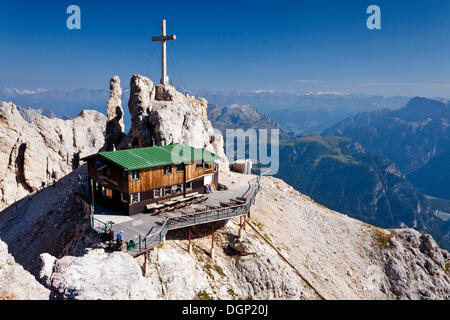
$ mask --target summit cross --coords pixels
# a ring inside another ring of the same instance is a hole
[[[167,74],[167,63],[166,42],[168,40],[176,40],[176,36],[174,35],[166,35],[166,21],[164,18],[161,22],[161,36],[156,37],[152,37],[152,41],[160,41],[161,43],[161,78],[160,82],[163,86],[169,83],[169,80]]]

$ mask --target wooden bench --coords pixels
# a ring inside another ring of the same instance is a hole
[[[149,209],[160,208],[164,206],[164,204],[152,203],[145,206],[147,207],[145,208]]]
[[[186,198],[191,198],[196,196],[200,193],[196,192],[191,192],[193,193],[187,193],[185,197]]]
[[[247,201],[240,200],[230,199],[230,203],[236,205],[245,204],[246,202]]]

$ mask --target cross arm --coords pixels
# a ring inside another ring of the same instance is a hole
[[[152,37],[152,41],[159,41],[172,40],[176,40],[176,35],[166,35],[168,36],[164,36]]]

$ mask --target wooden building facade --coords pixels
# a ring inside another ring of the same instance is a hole
[[[208,185],[218,186],[218,163],[219,157],[212,153],[203,149],[198,149],[179,144],[173,144],[168,146],[161,146],[105,152],[101,152],[82,159],[88,162],[88,169],[89,191],[95,202],[99,203],[108,208],[125,214],[132,215],[144,212],[148,204],[180,196],[185,196],[195,192],[204,194]]]

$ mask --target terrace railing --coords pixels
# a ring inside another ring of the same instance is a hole
[[[145,237],[140,235],[135,239],[126,242],[126,249],[129,253],[133,253],[138,254],[143,251],[150,249],[162,242],[168,231],[168,218],[159,230],[159,231],[149,234]]]
[[[160,230],[144,237],[140,235],[136,239],[127,242],[127,251],[136,252],[135,255],[154,247],[162,241],[169,230],[173,230],[195,225],[224,220],[239,216],[246,215],[254,202],[260,188],[260,183],[261,177],[259,176],[249,181],[249,186],[243,197],[247,201],[243,204],[207,210],[186,215],[179,217],[168,218],[160,229]]]
[[[123,249],[132,254],[137,255],[142,252],[152,248],[161,243],[169,230],[173,230],[195,225],[224,220],[239,216],[246,215],[254,202],[260,188],[260,183],[261,177],[259,176],[249,181],[249,186],[242,198],[245,198],[245,203],[236,205],[207,210],[186,215],[179,217],[172,217],[167,219],[158,231],[145,236],[139,235],[136,239],[132,239],[126,242]],[[104,234],[108,232],[109,229],[112,229],[113,222],[103,222],[91,216],[91,227],[100,234]]]

